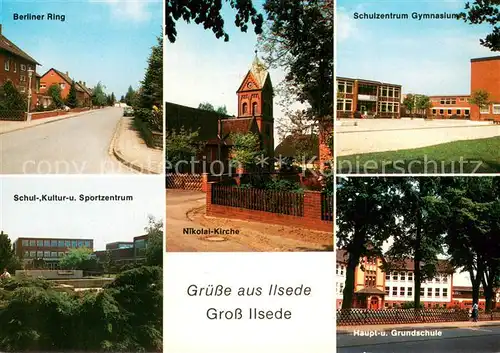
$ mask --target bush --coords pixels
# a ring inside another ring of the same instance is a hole
[[[402,304],[402,309],[410,309],[414,308],[415,305],[413,301],[409,302],[406,302]],[[421,309],[425,308],[424,307],[423,303],[420,303],[419,308]]]

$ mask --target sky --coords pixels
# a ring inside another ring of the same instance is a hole
[[[250,68],[255,56],[257,37],[251,25],[246,33],[241,32],[234,24],[236,11],[225,5],[222,13],[225,23],[225,29],[229,36],[229,42],[224,42],[223,38],[217,39],[211,30],[205,30],[202,26],[182,21],[177,21],[176,25],[178,36],[175,43],[165,42],[164,75],[164,93],[166,101],[196,108],[203,102],[209,102],[215,107],[226,105],[229,115],[237,116],[237,97],[236,92]],[[276,132],[277,120],[283,116],[283,109],[277,104],[280,97],[274,96],[275,144],[279,142]],[[274,88],[284,79],[284,71],[277,69],[270,69],[269,71]],[[254,4],[265,17],[262,7],[263,1],[254,1]]]
[[[148,215],[152,215],[158,220],[164,220],[165,199],[163,178],[156,176],[64,176],[5,176],[0,179],[0,229],[9,235],[12,242],[21,237],[41,237],[94,239],[94,250],[105,250],[105,244],[118,241],[132,241],[134,236],[144,235],[144,229],[148,224]],[[133,201],[107,202],[28,202],[14,201],[14,195],[54,195],[73,195],[78,198],[80,194],[87,195],[129,195],[133,197]]]
[[[429,1],[411,1],[405,0],[377,1],[337,0],[337,27],[336,68],[338,76],[368,79],[403,85],[403,94],[416,93],[431,95],[470,94],[470,58],[499,55],[480,45],[478,41],[492,31],[487,25],[470,25],[456,19],[440,20],[411,20],[411,13],[458,13],[464,10],[465,0]],[[383,20],[353,19],[355,13],[406,13],[410,15],[409,20]]]
[[[0,20],[3,34],[42,65],[37,67],[37,73],[43,74],[51,68],[55,68],[63,72],[67,72],[77,81],[85,81],[87,86],[93,87],[100,81],[105,85],[107,94],[113,92],[118,98],[125,94],[129,86],[137,88],[144,76],[152,46],[157,44],[156,36],[161,35],[163,20],[163,5],[161,0],[70,0],[62,1],[34,0],[0,0]],[[46,19],[48,13],[65,15],[65,21],[49,20],[37,21],[13,20],[15,13],[22,15],[28,14],[44,14]]]

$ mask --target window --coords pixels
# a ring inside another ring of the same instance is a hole
[[[462,102],[464,101],[464,98],[459,98],[459,101]]]
[[[447,112],[448,115],[452,115],[452,110],[450,109],[448,109]]]
[[[452,99],[451,102],[452,105],[455,105],[456,103],[456,99]]]
[[[338,99],[337,104],[337,111],[351,111],[352,109],[352,100],[350,99]]]
[[[30,240],[29,243],[30,246],[36,246],[36,241],[34,240]]]
[[[407,296],[410,296],[410,298],[413,294],[412,290],[414,289],[411,287],[407,287]]]
[[[440,104],[444,105],[445,104],[446,104],[444,99],[441,99],[440,102]]]
[[[65,83],[60,83],[60,88],[63,89],[65,88]]]
[[[448,276],[446,275],[445,274],[442,278],[442,283],[447,283],[448,281]]]
[[[17,71],[17,64],[15,61],[13,64],[13,72],[16,73]]]
[[[432,109],[432,114],[435,115],[436,115],[437,111],[436,109]]]
[[[338,263],[336,266],[336,273],[338,276],[339,272],[340,267]]]
[[[344,284],[342,283],[341,282],[339,289],[340,289],[340,293],[343,293],[344,288]]]
[[[84,243],[82,240],[79,240],[78,243],[78,247],[83,247]]]
[[[340,270],[340,272],[341,270],[340,275],[344,275],[344,266],[341,265]]]
[[[493,104],[493,109],[492,107],[493,114],[498,115],[500,114],[500,104]]]
[[[70,247],[76,248],[77,246],[77,241],[73,240],[71,244],[72,246]]]
[[[461,115],[461,110],[459,109],[457,109],[456,112],[457,115]]]
[[[342,81],[338,82],[338,92],[341,93],[349,93],[349,94],[353,93],[353,83],[351,82],[347,82]]]
[[[5,71],[10,71],[10,63],[8,59],[6,61],[5,59],[4,66]]]
[[[58,243],[58,247],[63,248],[65,245],[64,240],[59,240]]]
[[[398,272],[394,272],[393,275],[393,280],[396,281],[398,280]]]
[[[405,287],[400,287],[400,296],[404,296],[405,294]]]
[[[20,92],[23,93],[25,92],[26,88],[24,86],[20,86],[19,89]]]
[[[63,252],[58,252],[59,257],[63,257],[65,253]]]
[[[422,286],[420,289],[420,296],[424,296],[424,289]]]
[[[36,256],[36,251],[30,251],[30,256],[31,258],[35,258]]]
[[[427,291],[427,295],[428,297],[432,297],[432,288],[428,288]]]
[[[394,91],[394,98],[399,98],[399,94],[400,92],[398,88],[395,88]]]
[[[24,246],[28,246],[29,245],[29,241],[27,240],[22,240],[22,245]]]
[[[42,258],[43,256],[43,251],[37,251],[37,258]]]
[[[257,115],[257,102],[253,102],[252,105],[252,114],[253,116]]]
[[[24,253],[24,257],[27,258],[29,257],[29,251],[25,251]]]
[[[49,258],[50,256],[50,251],[44,251],[44,256],[45,258]]]
[[[20,65],[21,71],[26,71],[26,65],[25,64],[22,64]]]
[[[242,104],[242,112],[243,114],[247,114],[248,110],[248,105],[246,102]]]
[[[489,106],[484,106],[486,107],[481,107],[480,109],[480,113],[483,114],[489,114]]]
[[[44,240],[44,247],[50,247],[50,240]]]
[[[390,273],[386,273],[385,278],[386,280],[390,280]]]
[[[43,247],[43,240],[37,240],[37,246],[39,247]]]
[[[464,112],[465,115],[469,115],[470,113],[469,109],[465,109]]]
[[[71,241],[67,240],[65,242],[65,247],[69,248],[70,246],[71,248]]]
[[[389,295],[390,289],[390,287],[385,287],[385,294],[388,295]]]
[[[46,85],[44,84],[40,84],[40,88],[45,89],[46,87]]]
[[[51,247],[57,247],[57,240],[51,240]]]
[[[408,272],[408,281],[413,281],[413,272]]]
[[[443,115],[444,114],[444,110],[442,109],[440,109],[440,115]]]
[[[392,290],[392,296],[397,296],[397,287],[393,287]]]
[[[440,276],[436,276],[438,277],[434,278],[435,283],[440,283],[441,281],[441,277]]]
[[[400,275],[400,279],[401,281],[405,281],[406,279],[406,273],[404,272],[403,271]]]
[[[447,288],[442,288],[442,295],[445,299],[448,295],[448,293]]]
[[[57,258],[57,252],[51,252],[51,258]]]
[[[435,297],[440,297],[440,288],[435,288],[435,292],[434,290],[435,294]]]

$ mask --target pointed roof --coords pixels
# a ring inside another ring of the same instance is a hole
[[[265,66],[258,57],[257,52],[252,63],[250,71],[256,80],[257,80],[260,87],[258,88],[263,88],[263,87],[268,76],[268,72],[266,67]]]
[[[1,24],[0,27],[0,49],[4,50],[12,54],[20,57],[28,61],[37,65],[40,65],[37,61],[24,51],[17,46],[11,41],[4,36],[1,32]]]

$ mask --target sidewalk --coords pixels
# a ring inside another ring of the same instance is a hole
[[[115,134],[111,143],[111,153],[121,162],[125,165],[143,174],[163,174],[163,150],[149,148],[142,139],[138,131],[134,130],[132,123],[132,118],[128,117],[122,117],[119,122]]]
[[[85,114],[91,113],[98,110],[96,109],[92,110],[88,110],[80,112],[74,113],[70,113],[63,115],[46,118],[37,119],[30,122],[24,121],[6,121],[0,120],[0,135],[3,134],[15,131],[33,127],[53,122],[74,117]]]
[[[460,322],[448,322],[432,323],[410,324],[398,324],[376,325],[343,326],[337,326],[337,334],[353,334],[354,331],[379,331],[402,330],[409,330],[442,329],[465,328],[477,327],[496,326],[500,326],[500,321],[480,321],[478,322],[466,321]]]

